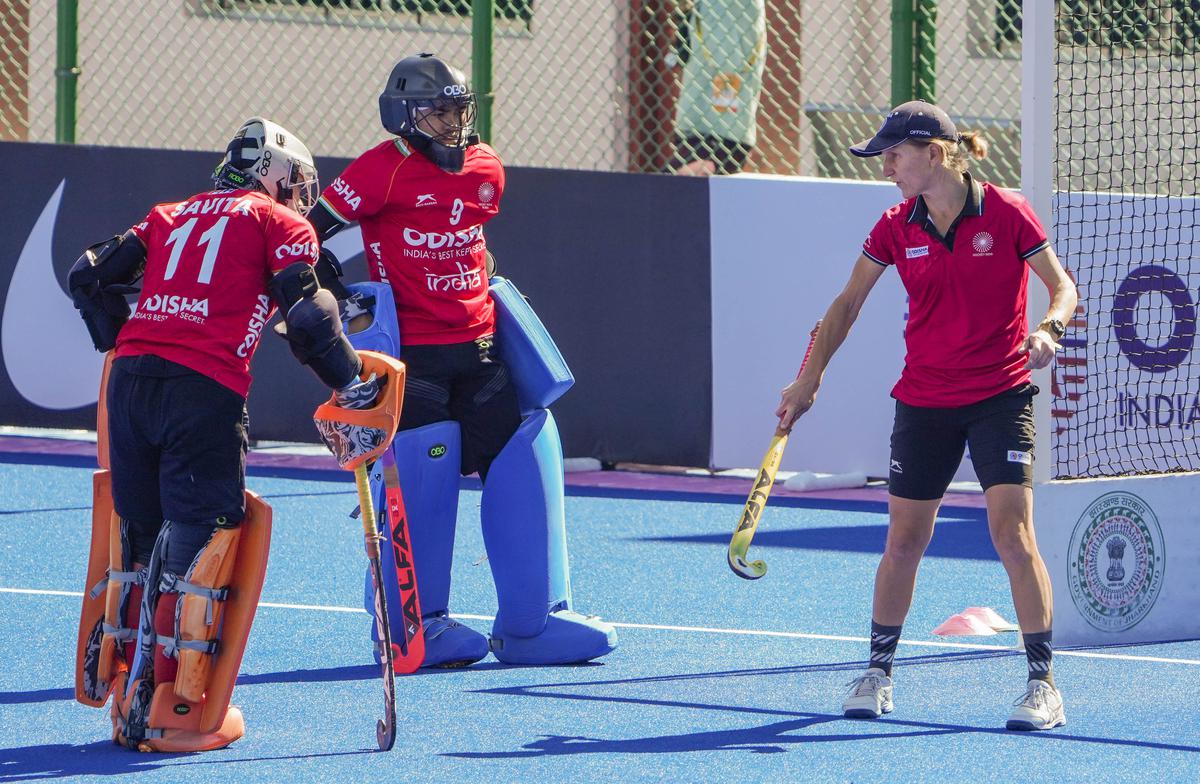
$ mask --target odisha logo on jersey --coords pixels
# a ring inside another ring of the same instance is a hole
[[[988,254],[992,249],[994,245],[994,237],[988,232],[982,231],[975,234],[972,243],[973,248],[977,255]]]
[[[470,245],[482,240],[482,225],[477,225],[455,232],[435,232],[423,233],[410,228],[405,228],[402,235],[409,246],[414,247],[424,247],[434,250],[444,248],[458,248]]]
[[[477,194],[478,198],[481,203],[487,203],[491,202],[495,195],[496,190],[494,185],[490,182],[484,182],[479,186]]]
[[[162,313],[170,315],[185,313],[208,317],[208,298],[198,299],[174,295],[152,295],[139,303],[138,310],[144,312]]]
[[[349,185],[338,176],[331,185],[332,190],[344,199],[346,205],[355,210],[359,209],[361,205],[361,199]]]
[[[318,247],[317,243],[307,242],[302,243],[293,243],[289,245],[282,245],[278,247],[275,252],[275,257],[281,260],[286,256],[306,256],[314,260],[318,257]]]
[[[259,295],[253,312],[247,326],[247,332],[236,351],[239,357],[247,357],[257,341],[264,326],[271,314],[271,299],[266,295]]]
[[[385,284],[389,284],[389,280],[382,256],[381,243],[375,242],[369,245],[370,250],[374,255],[376,262],[376,266],[380,282]]]

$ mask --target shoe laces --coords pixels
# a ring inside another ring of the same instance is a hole
[[[1051,687],[1040,680],[1029,686],[1024,694],[1012,704],[1018,706],[1028,707],[1035,711],[1045,707],[1047,700],[1047,695]]]
[[[447,631],[462,625],[449,617],[447,613],[435,613],[423,618],[423,624],[425,628],[425,635],[427,640],[435,639]]]
[[[879,689],[882,684],[882,677],[872,674],[864,674],[844,685],[849,691],[849,695],[855,697],[868,696]]]

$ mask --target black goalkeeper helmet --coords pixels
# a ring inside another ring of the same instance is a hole
[[[253,118],[245,122],[228,145],[225,156],[212,175],[214,182],[220,188],[261,190],[279,202],[304,215],[314,206],[319,192],[319,183],[313,157],[305,145],[293,134],[272,121],[261,118]]]
[[[401,60],[394,67],[379,100],[381,122],[386,130],[403,138],[443,170],[450,172],[462,171],[466,148],[480,141],[475,133],[476,100],[462,72],[429,53],[422,53]]]

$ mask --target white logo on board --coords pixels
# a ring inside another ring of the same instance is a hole
[[[9,285],[0,330],[0,350],[6,371],[16,391],[30,403],[50,410],[67,410],[94,404],[98,399],[99,381],[105,357],[93,348],[87,329],[56,277],[52,261],[53,235],[65,185],[65,178],[48,200],[27,239],[15,266]],[[38,347],[47,345],[55,346],[55,373],[47,373],[45,355]],[[30,329],[36,327],[37,344],[29,340]]]

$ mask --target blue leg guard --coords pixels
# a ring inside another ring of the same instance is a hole
[[[482,659],[488,652],[487,640],[482,634],[449,619],[448,608],[459,489],[460,443],[459,425],[455,422],[447,421],[397,433],[392,446],[396,459],[407,516],[418,589],[425,627],[425,657],[423,666],[464,666]],[[378,460],[371,473],[372,496],[377,509],[385,511],[382,462]],[[385,577],[396,574],[392,548],[382,548],[382,566]],[[401,639],[403,619],[401,612],[390,613],[393,639]],[[399,607],[398,583],[388,581],[387,592],[388,607]],[[365,579],[364,607],[373,612],[373,595],[369,570]],[[377,631],[371,623],[371,638],[378,644]],[[387,512],[379,511],[382,529]]]
[[[372,350],[394,357],[400,357],[400,340],[394,298],[388,284],[368,282],[348,284],[346,287],[352,294],[362,298],[375,300],[369,309],[373,317],[368,327],[355,332],[350,332],[349,325],[344,324],[349,342],[357,350]]]
[[[491,648],[497,659],[508,664],[563,664],[584,662],[610,653],[617,644],[615,628],[595,618],[572,611],[564,514],[562,451],[557,428],[550,411],[543,409],[529,415],[491,465],[483,491],[481,512],[483,537],[497,591],[499,611],[493,626]]]
[[[527,301],[511,281],[496,275],[490,282],[490,293],[495,305],[497,334],[504,338],[498,342],[498,350],[502,360],[508,368],[517,393],[522,416],[530,416],[540,409],[547,408],[574,384],[574,377],[550,335]]]
[[[465,666],[487,655],[487,638],[447,617],[459,485],[460,437],[457,422],[442,422],[396,434],[392,448],[396,459],[407,515],[418,589],[425,628],[425,666]],[[371,323],[364,329],[347,334],[352,345],[359,350],[372,350],[399,357],[400,341],[393,294],[388,284],[364,282],[347,285],[352,294],[374,299]],[[381,460],[371,472],[372,495],[382,528],[387,523]],[[385,576],[396,574],[392,548],[383,548],[382,563]],[[402,638],[403,614],[393,611],[390,615],[393,640]],[[373,592],[369,570],[365,578],[364,607],[373,614]],[[389,607],[399,607],[399,586],[390,580],[386,588]],[[377,630],[371,625],[377,663],[380,659]]]

